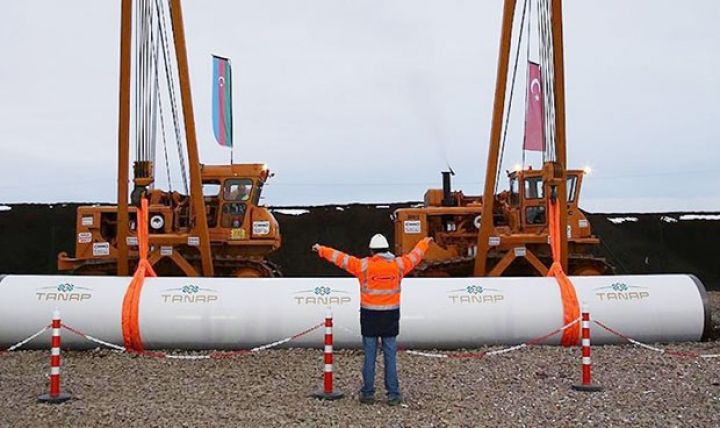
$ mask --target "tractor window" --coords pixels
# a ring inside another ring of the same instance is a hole
[[[543,186],[542,177],[526,177],[524,181],[525,183],[525,199],[541,199],[544,197],[543,190]]]
[[[223,196],[225,201],[246,201],[250,199],[252,188],[252,180],[248,179],[230,179],[225,181]]]
[[[211,182],[204,182],[202,190],[203,192],[203,196],[208,197],[213,197],[218,196],[220,192],[221,186],[219,181],[213,181]]]
[[[514,177],[510,179],[510,204],[513,205],[518,205],[519,203],[519,198],[518,181],[517,177]]]
[[[243,223],[246,207],[244,203],[224,203],[222,211],[221,227],[226,228],[241,228]]]
[[[568,202],[574,202],[576,198],[577,185],[578,177],[576,176],[568,176],[567,179],[567,198]]]
[[[526,223],[530,225],[534,225],[545,224],[546,218],[545,206],[531,206],[526,208]]]

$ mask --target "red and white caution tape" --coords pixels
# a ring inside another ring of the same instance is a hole
[[[0,353],[7,352],[11,352],[18,349],[42,334],[50,328],[50,325],[47,325],[37,332],[25,339],[11,346],[4,350],[0,350]]]
[[[162,358],[172,359],[185,360],[191,360],[210,359],[212,355],[179,355],[167,354],[163,354]]]
[[[480,359],[486,356],[494,356],[507,353],[528,347],[538,345],[553,336],[557,335],[580,321],[580,317],[573,321],[547,334],[531,339],[524,343],[496,350],[479,352],[459,353],[446,354],[422,352],[411,350],[404,351],[409,354],[413,355],[434,358],[463,359],[467,359],[471,358]]]
[[[264,350],[272,348],[291,341],[310,333],[318,329],[323,326],[324,326],[324,322],[323,322],[316,325],[297,334],[277,341],[269,344],[256,347],[251,349],[250,352],[255,352]]]
[[[86,339],[97,344],[123,352],[127,350],[125,347],[104,341],[87,334],[81,332],[63,323],[62,327],[69,331]]]
[[[125,347],[104,341],[82,332],[63,323],[62,327],[77,335],[81,336],[90,341],[121,352],[156,358],[160,358],[184,360],[218,359],[225,358],[257,352],[273,348],[299,338],[316,330],[323,326],[323,322],[292,336],[264,345],[249,349],[234,351],[216,351],[209,354],[197,355],[176,355],[163,352],[153,351],[136,352],[132,351],[128,351]],[[39,332],[22,342],[20,346],[29,341],[49,328],[47,326],[43,331]]]
[[[636,340],[623,334],[612,328],[597,320],[593,320],[594,323],[612,334],[625,340],[639,347],[663,354],[672,356],[692,358],[706,358],[704,359],[720,358],[720,354],[704,354],[688,351],[680,351],[658,348]]]
[[[418,351],[410,350],[408,350],[404,351],[408,354],[413,355],[432,358],[449,358],[449,355],[445,354],[431,353]]]

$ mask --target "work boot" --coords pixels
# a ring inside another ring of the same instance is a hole
[[[397,406],[401,404],[402,402],[401,397],[397,396],[399,397],[392,397],[388,399],[387,404],[390,406]]]
[[[365,404],[374,404],[375,400],[374,396],[369,396],[363,395],[361,394],[359,398],[360,403]]]

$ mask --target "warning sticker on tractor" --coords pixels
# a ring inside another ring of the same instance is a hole
[[[500,237],[496,236],[490,236],[488,242],[490,247],[491,246],[496,246],[500,245],[501,239],[500,241]]]
[[[101,242],[99,243],[94,243],[93,246],[93,256],[107,256],[110,254],[110,250],[109,243],[105,242]]]
[[[81,224],[84,226],[92,226],[94,221],[92,216],[83,216],[81,219]]]
[[[579,228],[585,228],[589,227],[589,223],[588,220],[579,220],[578,225]]]
[[[171,246],[161,246],[160,250],[160,254],[163,256],[172,256],[173,252],[173,247]]]
[[[514,249],[514,253],[515,257],[525,257],[526,255],[526,248],[524,247],[515,247]]]
[[[417,220],[407,220],[403,222],[404,232],[408,234],[420,234],[422,231],[421,221]]]
[[[252,227],[253,225],[253,227],[252,231],[253,235],[268,235],[270,232],[270,222],[268,221],[254,221]]]
[[[235,229],[231,229],[230,239],[234,240],[245,239],[245,230],[241,228],[233,228]]]
[[[126,244],[129,246],[137,246],[138,244],[138,238],[134,236],[130,236],[126,237]]]
[[[78,233],[78,243],[87,243],[91,242],[92,238],[92,233],[88,232],[80,232],[82,233]]]
[[[195,236],[189,236],[187,242],[189,246],[199,246],[200,242],[200,241],[199,237]]]

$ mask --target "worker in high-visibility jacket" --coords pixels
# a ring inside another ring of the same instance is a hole
[[[390,405],[399,405],[401,400],[396,364],[396,337],[399,333],[401,280],[419,264],[428,248],[432,238],[426,238],[420,241],[411,252],[404,256],[397,257],[389,251],[388,240],[382,234],[377,234],[372,237],[369,246],[372,256],[360,259],[334,249],[316,244],[312,247],[319,255],[358,278],[361,288],[360,317],[364,351],[363,384],[360,394],[360,401],[364,403],[374,403],[374,389],[375,368],[378,340],[381,339],[384,359],[384,372],[385,387]]]

